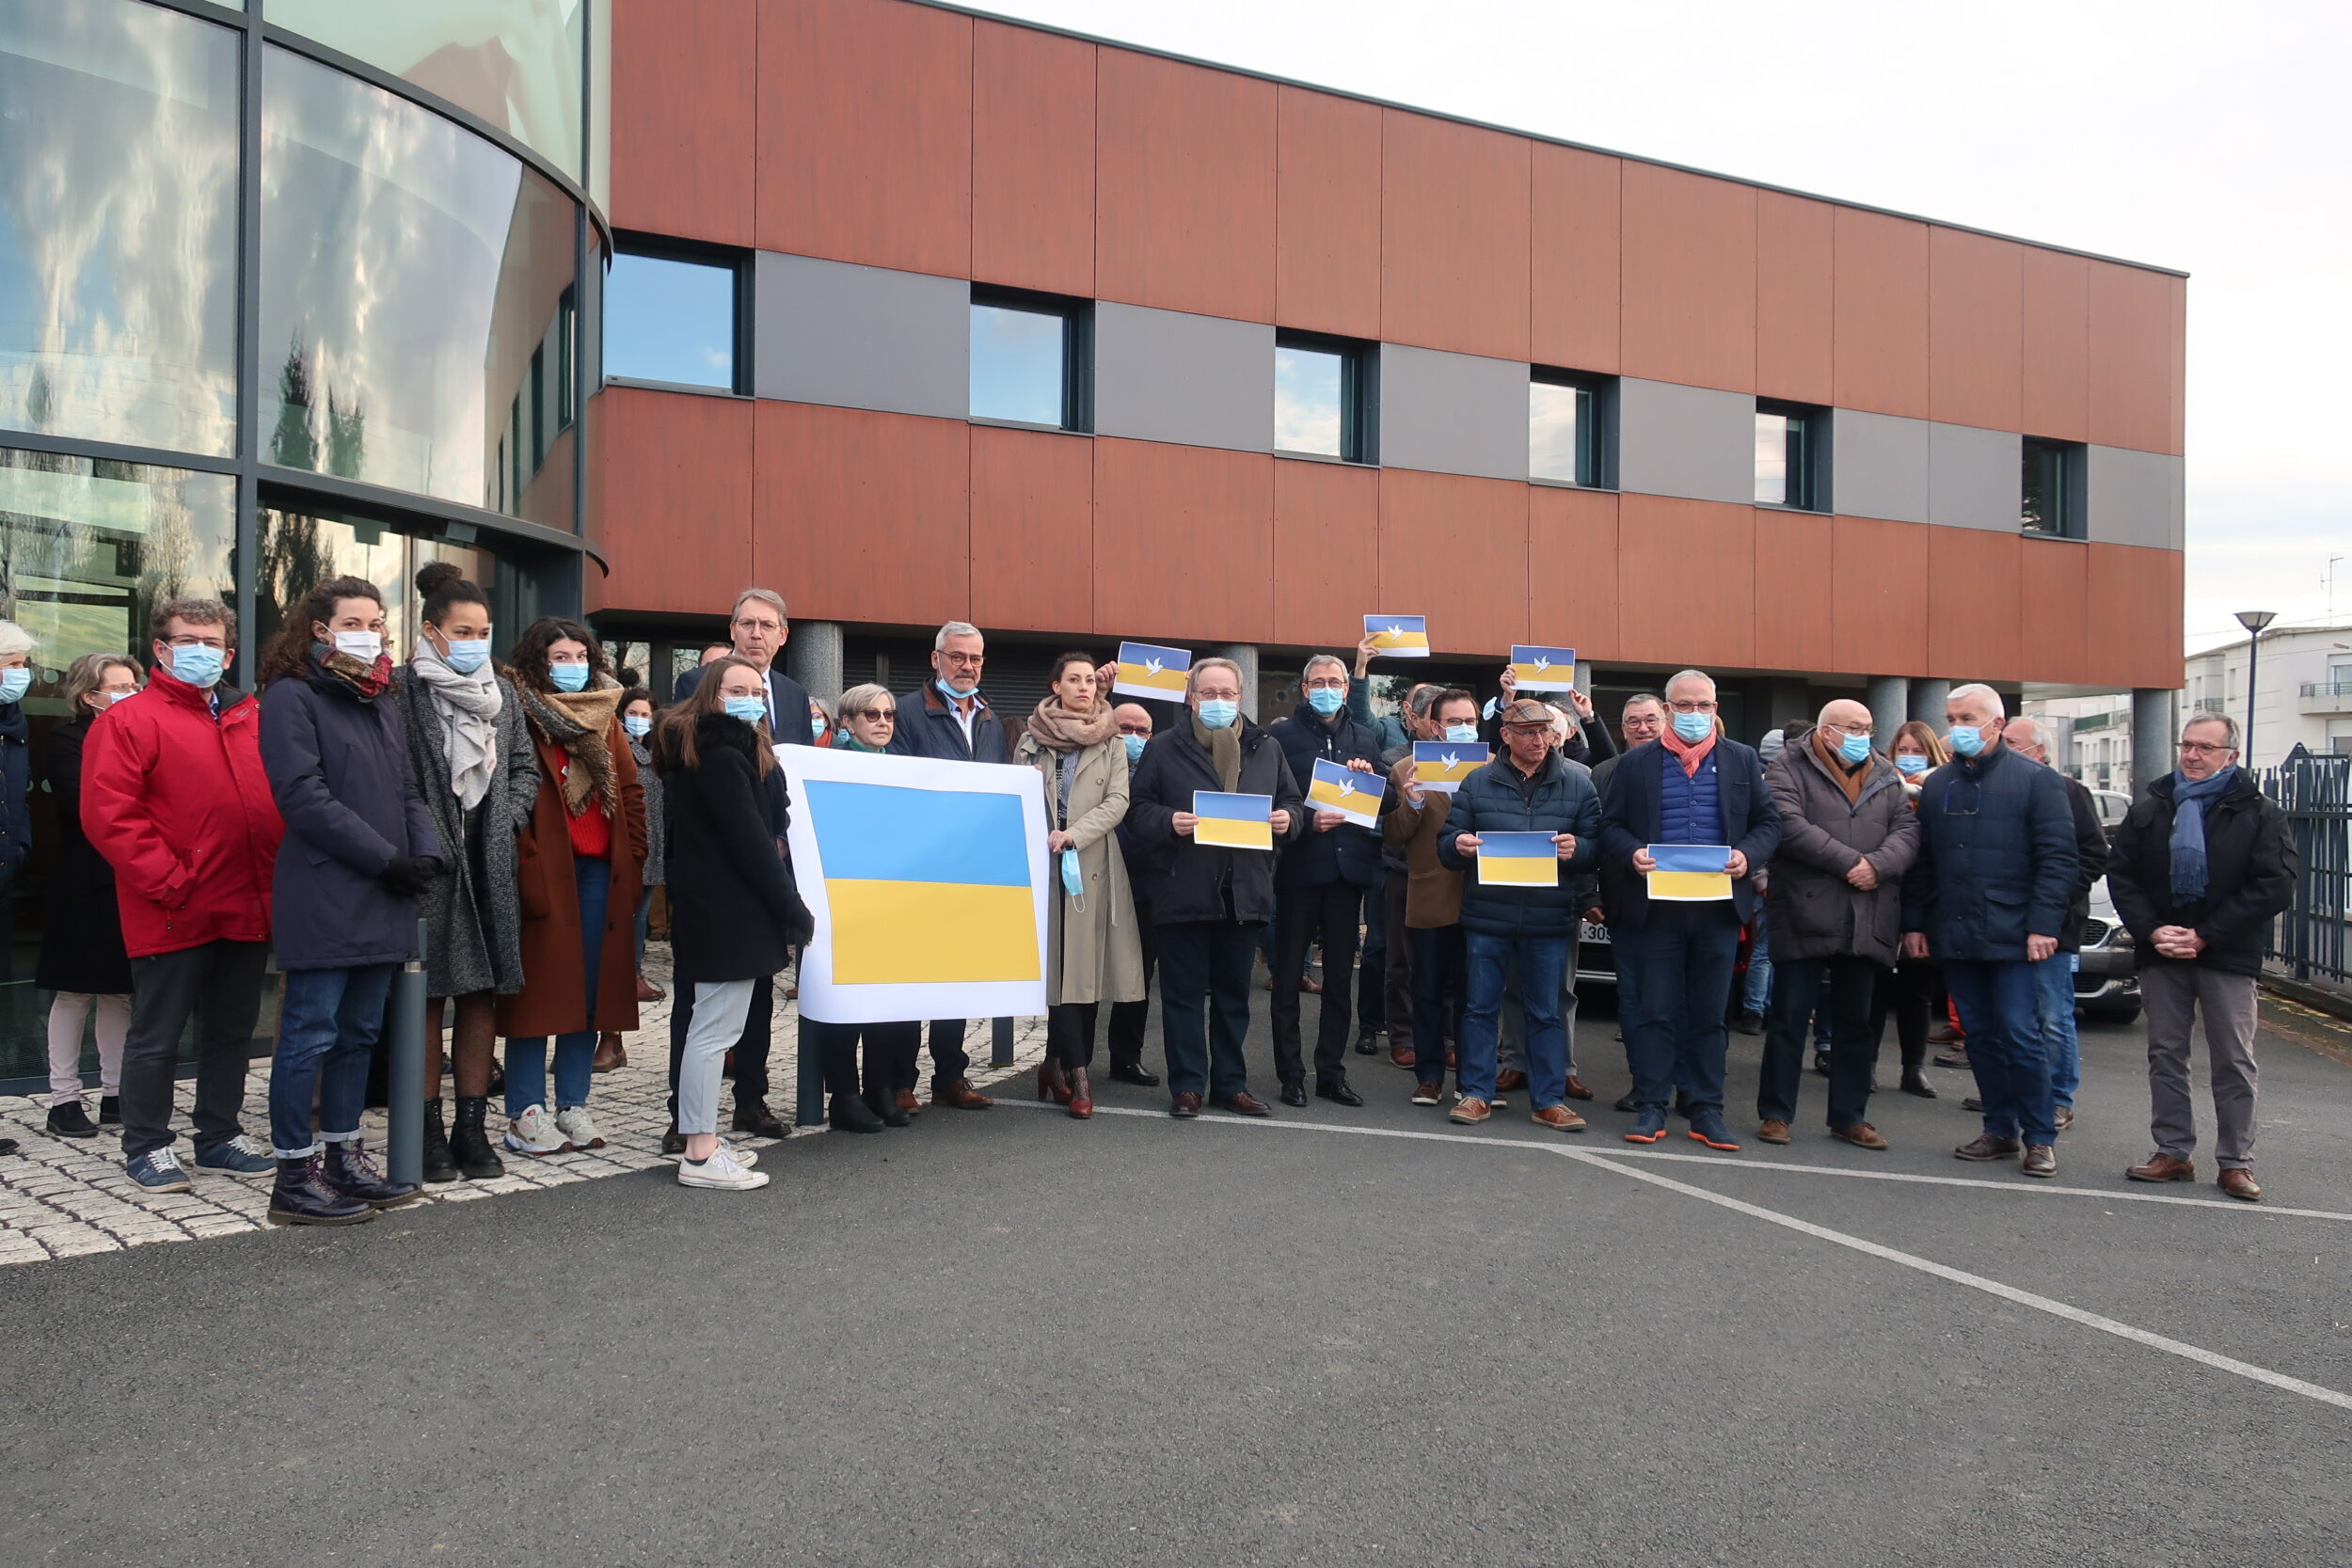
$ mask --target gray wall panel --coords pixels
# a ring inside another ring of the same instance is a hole
[[[1384,466],[1447,473],[1524,481],[1529,475],[1528,415],[1530,366],[1524,363],[1384,343],[1380,350],[1378,460]]]
[[[2014,532],[2020,529],[2022,473],[2022,437],[2016,434],[1936,422],[1930,427],[1929,520],[1938,524]]]
[[[1929,427],[1926,421],[1837,408],[1833,413],[1829,467],[1831,509],[1846,515],[1924,523],[1929,517]]]
[[[755,275],[755,388],[759,397],[954,419],[965,418],[969,409],[970,284],[963,280],[863,266],[779,253],[759,252]]]
[[[1618,384],[1618,488],[1631,492],[1753,505],[1755,495],[1755,400],[1752,396],[1625,377]],[[1523,435],[1525,419],[1522,408],[1518,427]]]
[[[2091,445],[2087,451],[2086,490],[2088,538],[2094,542],[2169,548],[2182,548],[2177,531],[2182,509],[2183,461],[2176,456]]]
[[[1099,301],[1095,307],[1095,429],[1100,435],[1252,451],[1271,451],[1274,418],[1274,328],[1270,325]]]

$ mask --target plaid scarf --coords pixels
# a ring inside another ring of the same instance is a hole
[[[574,765],[566,769],[562,784],[567,814],[577,816],[584,810],[593,792],[610,817],[619,820],[617,786],[608,741],[624,689],[612,677],[598,675],[599,686],[578,693],[535,691],[516,678],[512,682],[526,718],[535,733],[565,752]]]

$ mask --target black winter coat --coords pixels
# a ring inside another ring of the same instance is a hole
[[[1581,903],[1576,873],[1590,869],[1599,858],[1600,807],[1586,768],[1564,759],[1557,749],[1548,752],[1529,789],[1505,752],[1470,772],[1455,791],[1436,845],[1438,862],[1448,869],[1470,872],[1463,884],[1460,925],[1466,931],[1500,938],[1565,938],[1577,932]],[[1482,835],[1503,831],[1573,834],[1578,841],[1570,860],[1560,864],[1555,887],[1528,887],[1483,884],[1476,874],[1475,857],[1458,852],[1455,842],[1464,833]]]
[[[4,895],[31,852],[29,793],[28,720],[21,703],[0,705],[0,897]]]
[[[2058,934],[2059,953],[2078,952],[2083,927],[2088,919],[2090,892],[2107,869],[2109,843],[2094,800],[2087,786],[2068,775],[2059,775],[2068,799],[2078,862],[2078,869],[2074,897],[2069,907],[2064,928]]]
[[[1260,923],[1274,918],[1274,860],[1304,829],[1303,799],[1283,752],[1266,730],[1242,720],[1242,762],[1234,792],[1269,795],[1275,809],[1290,812],[1289,832],[1274,833],[1274,853],[1203,845],[1173,831],[1173,815],[1192,812],[1195,791],[1222,791],[1211,756],[1193,735],[1189,708],[1172,727],[1153,736],[1130,780],[1130,807],[1124,825],[1144,860],[1145,873],[1136,889],[1155,926],[1200,921]]]
[[[809,940],[814,924],[771,828],[769,788],[759,778],[757,733],[742,721],[720,713],[701,716],[695,733],[699,768],[663,768],[661,774],[669,843],[665,866],[675,979],[682,984],[761,978],[787,967],[790,946]]]
[[[2284,813],[2241,769],[2237,782],[2205,806],[2204,820],[2208,873],[2206,896],[2184,906],[2171,894],[2170,847],[2177,775],[2169,774],[2155,782],[2115,831],[2107,871],[2110,893],[2122,920],[2136,941],[2136,967],[2191,962],[2231,974],[2253,975],[2261,971],[2264,941],[2272,919],[2291,905],[2299,860]],[[2198,932],[2207,945],[2194,961],[2166,958],[2153,947],[2153,930],[2162,926],[2185,926]]]
[[[973,762],[1009,764],[1012,761],[1010,736],[984,697],[979,698],[973,717],[970,741],[966,741],[962,725],[932,682],[927,681],[922,688],[897,699],[898,721],[887,751],[894,754]]]
[[[1381,844],[1377,830],[1346,822],[1327,832],[1315,832],[1311,819],[1304,832],[1281,854],[1275,872],[1278,888],[1322,886],[1343,881],[1360,887],[1373,887],[1379,880]],[[1280,747],[1302,795],[1312,780],[1314,760],[1321,759],[1343,765],[1359,758],[1378,767],[1381,754],[1376,734],[1343,709],[1326,721],[1308,704],[1300,703],[1291,718],[1275,722],[1267,731]]]
[[[1923,776],[1918,802],[1919,853],[1903,883],[1902,931],[1926,933],[1931,957],[1939,960],[2026,961],[2026,941],[2030,935],[2062,936],[2079,877],[2074,817],[2059,774],[2000,745],[1986,756],[1954,761]]]
[[[132,973],[125,946],[112,865],[90,844],[80,818],[80,783],[83,748],[96,716],[87,709],[73,722],[52,729],[48,738],[48,773],[60,840],[49,883],[43,932],[34,984],[44,990],[91,994],[123,994],[131,990]]]
[[[1662,812],[1662,768],[1680,765],[1661,741],[1648,741],[1620,755],[1607,775],[1602,807],[1600,884],[1610,924],[1645,927],[1649,913],[1646,878],[1631,867],[1632,853],[1659,840]],[[1713,749],[1723,844],[1744,853],[1751,874],[1732,883],[1734,908],[1740,922],[1752,922],[1758,900],[1753,872],[1767,865],[1780,842],[1782,825],[1755,749],[1720,736]]]

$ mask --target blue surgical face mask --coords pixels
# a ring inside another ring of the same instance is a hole
[[[1220,730],[1233,724],[1239,716],[1238,703],[1232,700],[1219,699],[1201,699],[1196,710],[1202,724],[1211,730]]]
[[[952,702],[969,701],[977,695],[977,687],[972,690],[959,691],[945,677],[935,679],[935,687],[944,695]]]
[[[1478,737],[1478,726],[1474,723],[1448,724],[1444,730],[1443,738],[1447,741],[1456,743],[1474,743]]]
[[[628,715],[622,718],[621,722],[626,734],[633,737],[642,739],[649,735],[652,724],[652,719],[643,716]]]
[[[32,671],[27,667],[0,671],[0,705],[16,704],[24,696],[31,684]]]
[[[1849,764],[1859,764],[1870,755],[1871,746],[1870,737],[1849,733],[1842,736],[1838,747],[1839,756]]]
[[[1907,776],[1915,776],[1929,770],[1930,759],[1923,755],[1914,754],[1899,754],[1894,760],[1900,772]]]
[[[724,711],[730,716],[749,723],[756,724],[766,720],[768,712],[766,702],[758,696],[730,696],[723,700]]]
[[[490,653],[490,643],[487,639],[478,640],[450,641],[444,661],[451,669],[461,674],[469,674],[478,671],[488,659]]]
[[[225,663],[224,650],[206,644],[199,643],[173,647],[169,651],[171,673],[179,680],[200,689],[208,689],[217,684],[222,675]]]
[[[1345,702],[1345,694],[1343,690],[1327,688],[1316,688],[1308,692],[1308,701],[1317,714],[1327,718],[1337,712]]]
[[[1133,734],[1126,734],[1121,736],[1130,764],[1139,761],[1144,752],[1149,737]]]
[[[568,693],[581,691],[587,687],[590,673],[590,666],[584,663],[553,664],[548,667],[550,682],[557,690]]]
[[[1677,736],[1687,743],[1694,744],[1707,738],[1713,731],[1714,720],[1711,714],[1677,712],[1673,715],[1672,725]]]
[[[1059,862],[1059,874],[1065,892],[1073,898],[1079,896],[1082,891],[1082,883],[1078,855],[1073,847],[1060,851]]]
[[[1984,744],[1980,727],[1968,725],[1952,725],[1947,732],[1947,740],[1952,750],[1962,757],[1975,757],[1981,752]]]

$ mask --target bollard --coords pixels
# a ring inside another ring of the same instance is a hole
[[[426,1013],[425,980],[421,960],[426,939],[426,921],[418,920],[417,957],[402,966],[393,979],[386,1026],[390,1039],[387,1150],[388,1176],[395,1183],[421,1185]]]
[[[1014,1020],[1009,1017],[999,1017],[992,1020],[992,1066],[1000,1069],[1011,1065],[1014,1059]]]
[[[798,1059],[796,1124],[804,1127],[819,1125],[825,1121],[825,1079],[822,1044],[813,1022],[803,1015],[799,1018],[796,1036]]]

